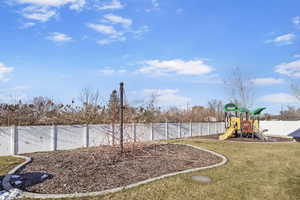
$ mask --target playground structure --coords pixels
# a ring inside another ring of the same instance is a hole
[[[219,140],[224,140],[228,139],[232,137],[241,137],[258,138],[258,139],[266,141],[268,139],[264,136],[264,132],[268,131],[266,130],[260,130],[260,116],[261,112],[267,108],[264,107],[258,108],[253,111],[251,111],[245,108],[240,108],[236,106],[236,105],[232,103],[229,103],[224,106],[225,118],[225,126],[226,130],[224,134],[219,136]]]

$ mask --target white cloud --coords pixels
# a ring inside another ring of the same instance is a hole
[[[258,85],[270,85],[281,84],[285,81],[283,79],[269,78],[258,78],[250,80],[255,84]]]
[[[86,2],[85,0],[76,0],[78,1],[73,0],[75,1],[70,5],[70,9],[73,10],[79,10],[83,8],[85,6]]]
[[[106,35],[110,35],[114,36],[121,35],[123,34],[115,30],[116,29],[112,26],[100,24],[95,24],[89,23],[91,24],[87,24],[88,27],[96,31]]]
[[[52,32],[54,33],[50,33],[50,34],[46,39],[50,40],[54,42],[62,43],[64,42],[68,42],[72,40],[72,37],[69,36],[65,34],[57,32]]]
[[[293,24],[297,25],[296,26],[300,25],[300,16],[297,16],[292,19]]]
[[[289,63],[284,63],[280,64],[275,67],[275,72],[286,75],[290,77],[295,77],[300,78],[300,59]]]
[[[28,89],[32,88],[32,86],[26,85],[18,85],[20,86],[16,86],[12,89],[19,90]]]
[[[0,62],[0,81],[3,81],[4,82],[9,80],[10,79],[10,75],[11,73],[14,69],[13,67],[9,67]]]
[[[213,69],[211,66],[204,64],[204,61],[199,59],[198,60],[194,60],[186,61],[179,59],[176,59],[172,60],[168,60],[164,61],[156,60],[151,60],[143,61],[142,63],[143,67],[140,68],[138,72],[143,73],[155,75],[165,75],[174,73],[180,75],[202,75],[207,74],[213,71]]]
[[[50,10],[49,8],[45,7],[41,7],[29,6],[31,7],[27,7],[22,10],[22,14],[25,18],[42,22],[46,22],[47,21],[51,18],[57,15],[57,14],[55,10]]]
[[[32,27],[36,25],[35,23],[31,22],[27,22],[23,24],[20,28],[24,29]]]
[[[70,9],[79,9],[83,7],[86,3],[86,1],[84,0],[16,0],[18,3],[25,4],[33,5],[43,7],[58,7],[66,5],[70,5]]]
[[[87,26],[88,27],[106,36],[106,37],[102,38],[97,41],[98,44],[102,45],[106,45],[110,44],[114,42],[121,42],[126,41],[128,36],[132,36],[135,39],[140,39],[143,34],[149,31],[149,27],[147,26],[143,26],[138,29],[134,29],[130,26],[134,23],[131,19],[112,14],[107,14],[103,16],[103,18],[100,24],[98,23],[88,23]],[[122,26],[117,26],[120,25]]]
[[[105,24],[101,24],[89,23],[86,26],[108,37],[101,39],[97,41],[98,44],[103,45],[107,45],[114,42],[122,42],[127,40],[127,35],[131,35],[136,39],[140,39],[143,34],[149,31],[149,30],[148,26],[143,26],[139,29],[135,30],[130,28],[132,21],[133,20],[110,14],[104,16],[104,20],[101,21],[104,23],[110,23],[109,25]],[[119,24],[123,25],[123,28],[117,27],[113,25],[115,24]]]
[[[292,57],[296,58],[300,58],[300,54],[296,54]]]
[[[273,93],[275,94],[271,94],[263,96],[259,99],[259,100],[263,102],[276,103],[296,103],[297,101],[296,97],[293,96],[287,93]]]
[[[123,34],[123,33],[116,30],[113,26],[100,24],[95,24],[89,23],[91,24],[87,24],[88,27],[100,33],[108,36],[108,38],[105,38],[97,41],[98,44],[103,45],[107,45],[114,42],[126,41],[127,39]]]
[[[129,30],[129,32],[133,33],[135,39],[141,39],[144,34],[150,31],[150,29],[147,25],[143,25],[145,26],[142,26],[139,28],[135,30]]]
[[[293,44],[293,40],[295,39],[296,35],[292,33],[287,34],[283,35],[277,37],[272,40],[265,41],[268,43],[272,43],[280,45],[286,45]]]
[[[24,5],[27,6],[20,11],[21,15],[25,18],[38,21],[41,22],[46,22],[57,15],[58,14],[57,9],[68,4],[70,10],[81,10],[86,4],[86,0],[14,0],[14,2],[18,4]]]
[[[98,6],[98,9],[103,10],[112,9],[110,10],[121,9],[124,7],[119,0],[112,0],[111,3],[107,4],[104,4],[100,6]]]
[[[115,69],[108,67],[105,68],[98,71],[100,75],[112,75],[125,73],[128,71],[124,69]]]
[[[128,26],[132,25],[132,20],[130,19],[115,15],[111,14],[107,14],[103,16],[105,20],[106,21],[113,24],[120,24],[124,26],[125,27],[130,27]]]
[[[191,101],[191,98],[186,97],[178,95],[179,91],[178,89],[145,89],[143,92],[148,98],[152,96],[154,96],[157,103],[158,104],[162,106],[177,106],[185,104]]]
[[[108,39],[101,39],[103,40],[98,40],[97,43],[101,45],[107,45],[115,41]]]
[[[127,40],[127,38],[125,37],[116,37],[118,38],[108,39],[102,39],[97,41],[98,44],[103,45],[108,45],[114,42],[122,42]]]

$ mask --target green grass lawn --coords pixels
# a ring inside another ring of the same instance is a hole
[[[7,156],[9,157],[0,157],[0,183],[3,183],[2,182],[3,177],[4,179],[4,175],[5,175],[12,169],[19,164],[23,162],[23,159],[11,157]],[[0,184],[0,190],[3,190],[2,185],[2,184]]]
[[[226,199],[235,200],[259,200],[300,200],[300,143],[282,144],[265,144],[225,142],[192,139],[194,140],[178,140],[175,142],[185,143],[209,149],[225,155],[230,160],[227,164],[217,168],[186,174],[179,175],[120,192],[103,196],[84,198],[79,199],[102,200],[110,199],[115,200],[126,200],[130,199],[141,200],[179,200],[183,199],[208,200],[228,200]],[[214,181],[210,183],[199,183],[191,180],[192,175],[202,175],[211,177]]]

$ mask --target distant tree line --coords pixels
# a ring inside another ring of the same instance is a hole
[[[70,124],[95,124],[108,123],[112,124],[119,123],[120,119],[119,113],[120,101],[118,92],[116,90],[112,91],[107,102],[100,102],[101,97],[99,91],[86,88],[81,91],[78,100],[66,104],[56,103],[54,99],[43,97],[35,97],[30,101],[25,103],[20,100],[13,104],[8,104],[4,103],[0,104],[0,126],[23,125],[46,125],[59,124],[63,125]],[[157,106],[156,96],[152,95],[149,99],[142,101],[138,104],[131,104],[125,101],[124,120],[125,123],[129,123],[172,122],[195,122],[224,121],[223,102],[215,99],[208,101],[206,106],[197,105],[190,107],[180,108],[176,107],[164,108]],[[255,100],[256,92],[253,82],[247,74],[237,67],[233,69],[224,81],[225,91],[227,94],[229,101],[234,103],[240,107],[251,108]],[[265,114],[260,117],[264,120],[300,120],[300,108],[290,106],[283,110],[277,115]],[[300,81],[291,83],[291,89],[295,97],[300,101]]]
[[[35,97],[30,101],[25,103],[20,100],[14,104],[8,104],[4,103],[0,104],[0,126],[23,125],[50,125],[55,124],[59,125],[76,124],[85,124],[118,123],[120,119],[119,117],[120,101],[118,92],[115,89],[110,95],[109,100],[105,103],[100,103],[100,96],[98,91],[92,90],[87,88],[82,90],[77,102],[74,100],[68,104],[56,103],[53,99],[45,97]],[[167,109],[156,106],[156,98],[154,96],[139,105],[131,105],[125,102],[124,119],[125,123],[130,123],[171,122],[184,122],[219,121],[223,121],[223,102],[218,100],[212,100],[208,102],[207,106],[197,106],[187,107],[184,109],[176,107],[172,107]]]

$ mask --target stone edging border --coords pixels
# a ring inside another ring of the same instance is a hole
[[[115,188],[102,191],[98,192],[83,193],[65,194],[42,194],[32,193],[24,191],[19,190],[21,194],[21,197],[32,198],[37,198],[42,199],[51,198],[55,199],[56,198],[77,198],[81,197],[98,196],[117,192],[142,185],[155,181],[168,177],[174,176],[180,174],[188,173],[203,170],[217,167],[226,164],[228,160],[226,157],[216,152],[205,149],[191,145],[187,144],[181,144],[173,143],[173,144],[189,146],[199,150],[207,152],[212,154],[221,158],[222,160],[221,162],[210,166],[203,167],[190,169],[172,173],[166,174],[158,177],[152,178],[132,184],[125,186]],[[26,160],[25,162],[16,167],[7,174],[3,180],[3,188],[8,191],[17,190],[10,183],[11,176],[15,173],[20,169],[29,163],[32,159],[28,157],[22,156],[14,156],[17,157],[22,158]]]

